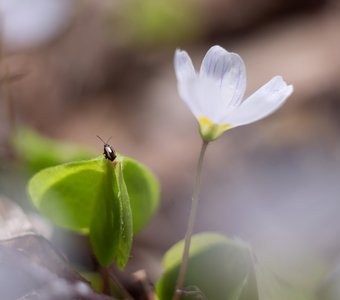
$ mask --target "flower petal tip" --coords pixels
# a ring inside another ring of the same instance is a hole
[[[175,53],[174,62],[175,70],[178,81],[184,81],[188,79],[194,78],[196,75],[191,59],[187,52],[180,49],[176,49]]]
[[[183,53],[187,52],[179,48],[176,48],[175,52],[175,56],[181,55],[183,52],[185,52]]]
[[[269,93],[280,93],[285,96],[283,97],[286,98],[288,97],[293,93],[294,89],[294,88],[292,84],[287,84],[287,83],[283,78],[282,76],[278,75],[276,76],[274,76],[268,83],[263,86],[267,87],[264,89]]]
[[[222,47],[218,45],[215,45],[211,47],[210,48],[208,51],[208,52],[211,51],[217,51],[221,52],[228,53],[228,51]]]
[[[287,83],[283,78],[282,76],[278,76],[280,79],[282,83],[281,89],[284,90],[284,93],[287,99],[291,94],[292,94],[294,90],[294,86],[291,84],[287,84]]]

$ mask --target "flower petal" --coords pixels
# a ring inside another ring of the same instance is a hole
[[[241,102],[245,91],[246,83],[246,72],[244,63],[240,56],[234,53],[230,53],[220,46],[212,46],[203,59],[200,71],[200,78],[212,80],[222,91],[222,93],[225,98],[226,105],[236,105]]]
[[[175,70],[177,79],[180,83],[187,80],[196,78],[196,73],[194,67],[190,58],[187,52],[177,49],[175,53],[174,62]]]
[[[197,78],[198,79],[189,80],[185,82],[179,82],[178,87],[179,93],[181,97],[188,106],[197,119],[204,117],[217,124],[219,119],[220,120],[227,110],[227,106],[219,88],[217,88],[215,84],[208,80]]]
[[[287,85],[281,76],[276,76],[272,79],[244,101],[240,106],[228,112],[228,114],[223,118],[224,122],[230,124],[234,127],[251,123],[259,120],[269,115],[279,108],[291,94],[293,91],[293,85]]]

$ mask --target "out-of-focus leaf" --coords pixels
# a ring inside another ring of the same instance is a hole
[[[258,295],[252,255],[250,247],[240,240],[231,240],[219,234],[213,233],[203,233],[194,236],[192,240],[192,246],[190,250],[190,256],[187,273],[185,279],[184,288],[190,286],[196,286],[205,295],[207,299],[222,300],[254,300],[259,299]],[[157,285],[157,294],[161,300],[167,300],[172,298],[180,264],[184,243],[181,241],[172,247],[165,255],[163,261],[164,272]],[[183,295],[180,299],[194,299],[193,296]]]
[[[230,298],[230,300],[240,300],[243,292],[247,284],[248,280],[248,276],[247,275],[244,279],[235,290],[234,292]]]
[[[80,271],[81,276],[87,280],[89,282],[90,282],[92,288],[97,292],[99,292],[103,290],[103,280],[99,272]]]
[[[201,13],[193,3],[177,0],[168,1],[148,0],[138,0],[136,1],[126,1],[124,8],[120,17],[121,27],[118,28],[124,30],[125,34],[130,34],[132,38],[140,44],[148,46],[151,45],[174,44],[179,42],[197,37],[202,31],[202,22]],[[117,27],[117,21],[114,25]]]
[[[327,274],[327,275],[323,281],[321,282],[317,292],[317,299],[320,300],[336,300],[340,299],[340,270],[339,261],[338,263],[334,265],[334,268],[331,273]]]
[[[259,298],[261,300],[288,300],[286,299],[293,300],[316,300],[315,296],[310,292],[301,290],[301,289],[294,287],[287,283],[282,280],[277,276],[268,270],[267,268],[260,264],[256,264],[255,267],[257,283],[258,284]]]
[[[95,155],[92,151],[78,146],[66,144],[47,138],[28,128],[21,128],[13,139],[13,143],[17,153],[24,165],[30,172],[34,173],[44,168],[72,161],[89,159]]]

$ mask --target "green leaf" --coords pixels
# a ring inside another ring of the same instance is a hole
[[[123,161],[123,175],[130,199],[130,203],[133,217],[133,229],[134,233],[138,232],[146,225],[153,215],[158,207],[160,194],[159,183],[155,177],[146,167],[132,159],[126,157]]]
[[[340,299],[340,273],[339,264],[335,262],[334,263],[333,268],[330,272],[326,274],[323,280],[319,283],[318,290],[318,299],[321,300],[336,300]]]
[[[230,300],[240,300],[244,290],[247,284],[248,280],[248,274],[235,290],[230,298]]]
[[[101,157],[92,160],[75,162],[60,165],[42,170],[32,177],[28,185],[28,191],[33,203],[42,214],[56,224],[62,227],[84,233],[88,233],[94,212],[95,204],[106,198],[107,189],[103,189],[103,184],[105,177],[104,159]]]
[[[44,168],[72,161],[89,159],[94,156],[93,152],[83,147],[68,144],[56,141],[45,137],[39,134],[34,130],[26,128],[20,128],[13,139],[13,144],[19,157],[25,166],[30,172],[34,173]]]
[[[121,214],[122,216],[117,179],[113,170],[112,165],[109,161],[103,160],[104,167],[106,171],[104,176],[101,176],[101,182],[99,186],[99,194],[102,198],[97,200],[94,206],[93,215],[90,227],[90,240],[94,253],[100,264],[105,266],[110,264],[114,259],[118,257],[118,245],[120,244],[121,226]]]
[[[239,240],[231,240],[219,234],[213,233],[203,233],[194,236],[192,239],[188,268],[185,279],[184,288],[190,286],[196,286],[205,295],[207,299],[220,300],[258,300],[258,295],[253,263],[252,254],[249,246]],[[157,294],[161,300],[167,300],[172,298],[181,260],[184,243],[181,241],[172,247],[165,255],[163,261],[164,272],[157,285]],[[183,295],[180,299],[194,299],[194,296]]]
[[[71,163],[45,169],[34,176],[29,183],[29,193],[39,211],[60,226],[90,234],[90,241],[95,255],[101,265],[109,265],[114,259],[120,269],[124,268],[128,260],[132,242],[132,218],[129,199],[122,173],[122,159],[118,158],[113,164],[101,156],[93,160]]]
[[[100,293],[103,291],[103,280],[101,274],[98,272],[94,272],[82,270],[78,270],[78,271],[82,277],[86,279],[90,284],[91,287],[95,292]]]
[[[122,169],[122,164],[119,164],[115,171],[117,180],[118,188],[118,196],[120,199],[120,211],[121,215],[120,219],[121,223],[119,244],[118,245],[118,251],[115,260],[117,264],[118,268],[123,269],[128,261],[131,250],[133,233],[133,228],[132,215],[129,196],[127,190],[124,180]]]
[[[95,254],[101,265],[109,265],[114,259],[119,269],[123,269],[127,263],[131,249],[132,239],[133,234],[132,229],[132,217],[129,198],[124,181],[122,171],[122,163],[118,160],[115,164],[114,169],[111,162],[105,160],[106,173],[103,179],[102,191],[105,191],[105,197],[102,201],[98,201],[95,208],[90,230],[90,240]],[[118,201],[112,201],[113,198]]]
[[[173,44],[196,37],[202,32],[198,29],[202,27],[202,23],[201,12],[197,6],[191,4],[190,2],[177,0],[168,1],[148,0],[137,0],[131,5],[127,5],[123,8],[123,12],[119,18],[118,29],[127,25],[129,25],[129,33],[134,40],[139,42],[139,44],[147,46],[152,45]],[[115,28],[117,31],[117,22],[115,22]]]
[[[114,259],[120,269],[124,268],[130,255],[134,227],[137,230],[141,229],[151,217],[157,207],[159,195],[158,182],[148,169],[131,159],[119,155],[113,163],[105,159],[101,156],[95,159],[69,163],[44,169],[31,178],[28,187],[28,191],[34,204],[41,213],[59,226],[83,233],[89,234],[94,253],[101,265],[109,265]],[[137,219],[137,226],[133,227],[133,218]]]

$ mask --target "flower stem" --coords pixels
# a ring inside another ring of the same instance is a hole
[[[200,185],[202,169],[203,161],[206,150],[209,142],[204,140],[203,142],[199,157],[197,167],[195,182],[193,191],[191,208],[185,237],[184,246],[181,265],[179,271],[176,285],[173,297],[173,300],[177,300],[180,298],[181,290],[182,289],[186,272],[188,263],[191,240],[192,235],[198,207],[198,197],[200,189]]]
[[[103,283],[103,287],[102,292],[107,295],[110,295],[110,284],[109,269],[106,267],[100,267],[100,274],[102,278]]]

